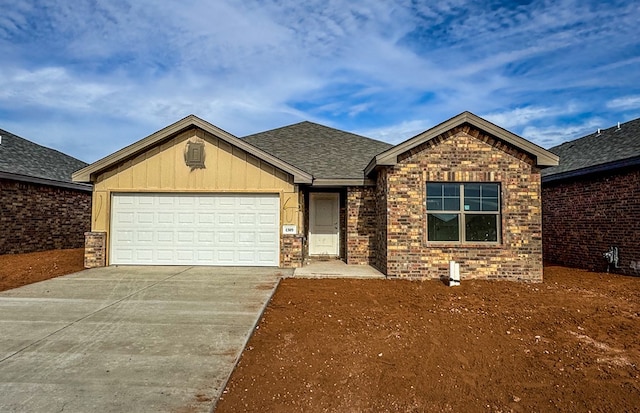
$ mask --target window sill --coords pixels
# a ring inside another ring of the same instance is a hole
[[[504,244],[490,243],[471,243],[449,242],[428,242],[424,243],[425,247],[438,248],[455,248],[478,249],[504,249],[506,248]]]

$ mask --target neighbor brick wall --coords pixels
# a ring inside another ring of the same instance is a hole
[[[81,248],[84,244],[84,232],[90,230],[91,210],[91,192],[55,187],[44,185],[0,179],[0,254],[24,253],[56,249]]]
[[[436,278],[448,275],[449,260],[460,262],[462,278],[502,279],[536,281],[542,281],[542,245],[541,222],[540,175],[532,157],[466,124],[450,131],[402,155],[397,165],[388,168],[386,181],[387,205],[387,258],[386,273],[390,276],[412,276]],[[426,237],[426,226],[425,187],[427,182],[496,182],[501,184],[502,200],[501,245],[472,245],[429,243]]]
[[[347,242],[347,264],[368,265],[372,265],[375,257],[376,215],[376,200],[375,187],[347,187],[347,194],[346,234]]]
[[[303,235],[281,235],[281,259],[280,266],[283,268],[298,268],[303,266],[304,259],[303,250],[303,243],[304,239]]]
[[[543,240],[545,260],[558,264],[597,271],[606,271],[607,262],[602,255],[612,246],[617,246],[619,250],[619,269],[611,271],[640,276],[640,170],[636,166],[635,170],[624,170],[543,184],[542,192],[543,210]]]

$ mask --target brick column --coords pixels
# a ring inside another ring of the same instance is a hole
[[[85,242],[84,265],[85,268],[89,268],[104,267],[106,264],[106,232],[85,232]]]
[[[283,268],[298,268],[303,266],[303,241],[304,237],[301,235],[282,235],[281,242],[281,262],[280,266]]]

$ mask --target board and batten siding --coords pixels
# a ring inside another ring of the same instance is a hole
[[[227,192],[242,193],[280,193],[280,215],[281,225],[296,225],[301,229],[302,219],[299,209],[299,198],[298,189],[290,175],[259,159],[198,128],[192,128],[132,158],[110,168],[97,176],[94,186],[93,198],[92,231],[103,231],[108,233],[109,225],[111,194],[115,192],[192,192],[223,193]],[[193,169],[185,164],[184,153],[186,146],[189,141],[204,143],[205,161],[205,168]]]

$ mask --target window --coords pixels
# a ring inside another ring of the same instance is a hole
[[[486,242],[495,243],[499,242],[500,212],[500,184],[492,183],[427,183],[427,195],[426,199],[427,215],[427,235],[428,241],[445,242],[457,242],[478,243]]]

